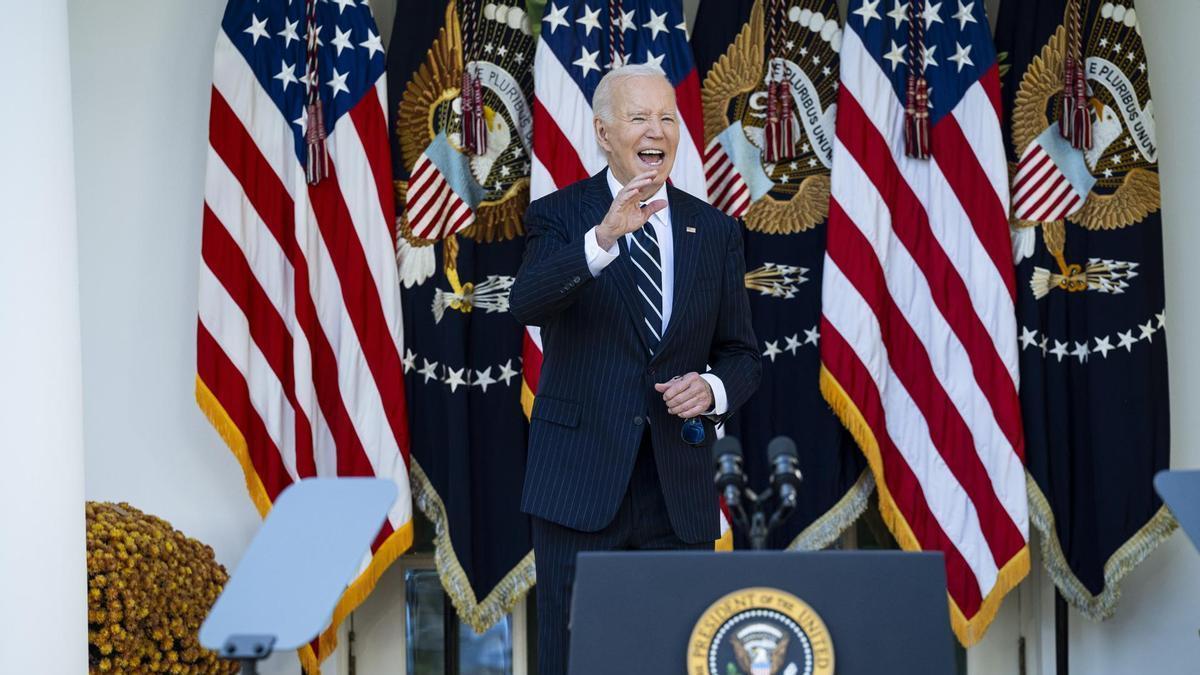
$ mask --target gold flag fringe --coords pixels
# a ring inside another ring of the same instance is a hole
[[[435,566],[443,587],[456,610],[460,620],[470,626],[477,634],[481,634],[493,626],[514,608],[535,584],[534,556],[532,550],[514,566],[482,601],[478,600],[454,550],[444,504],[416,459],[412,458],[410,469],[410,478],[415,504],[434,526]]]
[[[337,645],[337,630],[343,620],[366,599],[388,567],[411,546],[413,538],[413,524],[411,520],[392,533],[374,554],[366,569],[358,575],[343,594],[335,608],[330,625],[320,634],[318,641],[320,659],[309,644],[297,651],[303,668],[308,675],[319,675],[321,661],[334,651]],[[196,375],[195,398],[201,410],[232,452],[242,469],[249,494],[261,517],[265,518],[272,504],[266,490],[252,464],[244,436],[207,385]]]
[[[854,438],[866,457],[876,481],[882,518],[901,547],[908,551],[918,551],[922,549],[910,526],[896,505],[885,480],[879,446],[873,432],[857,407],[834,376],[822,365],[820,372],[820,389],[825,399]],[[1030,570],[1029,547],[1024,547],[998,571],[995,585],[982,601],[980,608],[973,618],[967,619],[951,596],[947,593],[952,629],[963,647],[971,647],[980,641],[994,618],[1005,595],[1019,584]]]
[[[1026,473],[1031,522],[1041,534],[1043,565],[1064,599],[1082,614],[1093,621],[1100,621],[1113,617],[1120,597],[1120,583],[1127,575],[1176,530],[1179,525],[1165,505],[1104,563],[1104,590],[1098,595],[1092,595],[1074,573],[1067,562],[1057,533],[1054,515],[1048,501],[1033,478]]]
[[[838,539],[846,529],[853,525],[865,511],[868,505],[870,495],[875,488],[875,479],[869,469],[864,469],[855,483],[837,503],[800,533],[788,546],[787,550],[817,551],[826,548]]]

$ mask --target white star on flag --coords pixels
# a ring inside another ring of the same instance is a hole
[[[1022,344],[1022,349],[1025,349],[1035,344],[1036,340],[1037,331],[1033,331],[1026,327],[1022,327],[1022,333],[1019,339]]]
[[[600,51],[592,52],[581,46],[581,57],[571,63],[580,67],[583,71],[583,77],[587,77],[590,70],[595,70],[598,72],[600,69],[596,62]]]
[[[269,34],[266,28],[267,23],[267,19],[264,19],[260,22],[255,14],[252,14],[251,25],[242,32],[252,35],[253,45],[257,46],[257,42],[260,37],[269,38]]]
[[[939,3],[927,5],[923,14],[922,17],[926,22],[926,29],[932,26],[933,23],[944,23],[940,16],[940,10],[943,3],[941,2],[937,2]]]
[[[664,23],[667,17],[667,12],[659,15],[652,10],[650,10],[651,17],[650,21],[643,25],[643,27],[652,30],[651,40],[655,40],[660,32],[666,32],[669,30]]]
[[[880,0],[874,0],[874,3],[869,0],[864,0],[863,4],[856,10],[852,13],[862,17],[864,28],[868,26],[871,19],[883,20],[877,11]]]
[[[892,72],[894,72],[898,66],[904,63],[905,59],[904,53],[906,49],[907,45],[898,45],[895,40],[891,40],[891,50],[883,57],[891,63],[892,68]]]
[[[661,64],[666,56],[665,52],[657,57],[653,55],[653,53],[647,50],[646,64],[654,67],[661,72],[665,72]]]
[[[330,43],[337,47],[337,55],[341,56],[343,49],[354,47],[350,40],[351,29],[343,33],[339,27],[335,26],[335,37]]]
[[[965,29],[966,23],[978,23],[973,14],[974,2],[967,3],[965,7],[961,0],[958,0],[958,12],[951,17],[960,22],[960,30]]]
[[[949,60],[957,64],[957,72],[961,72],[962,68],[967,65],[973,66],[974,64],[969,57],[972,45],[968,44],[965,48],[960,44],[956,42],[956,53],[949,58]]]
[[[565,20],[565,14],[569,6],[560,9],[552,2],[544,20],[547,24],[552,35],[559,26],[566,27],[570,24]]]
[[[762,356],[769,357],[773,363],[776,357],[776,356],[782,353],[778,345],[778,341],[769,341],[765,343],[766,345],[766,349]]]
[[[935,67],[939,65],[935,59],[934,54],[937,48],[937,45],[932,45],[927,47],[923,48],[923,69],[927,69],[931,66]],[[931,100],[932,100],[932,88],[929,88],[928,92]]]
[[[382,53],[384,49],[381,42],[381,37],[370,30],[368,30],[368,39],[358,45],[369,50],[368,58],[373,58],[376,52]]]
[[[335,66],[332,70],[332,76],[330,81],[326,84],[333,89],[332,97],[336,97],[341,92],[349,93],[349,88],[346,83],[346,79],[349,74],[349,70],[345,73],[339,73]]]
[[[622,32],[629,30],[638,30],[634,18],[635,14],[635,10],[629,10],[631,11],[621,13],[620,27]]]
[[[289,65],[283,60],[281,60],[281,68],[279,73],[274,76],[274,79],[281,80],[283,89],[286,93],[289,84],[298,82],[299,81],[294,74],[295,64]]]
[[[498,379],[504,382],[505,386],[509,386],[510,380],[518,375],[517,371],[511,367],[511,358],[500,367],[500,371],[498,375]]]
[[[1107,352],[1115,348],[1111,344],[1108,336],[1107,335],[1102,338],[1094,338],[1096,344],[1093,350],[1094,353],[1101,353],[1102,357],[1107,358]]]
[[[488,386],[497,382],[490,376],[491,366],[490,366],[481,371],[477,371],[477,376],[474,381],[474,385],[479,386],[485,394]]]
[[[600,24],[598,18],[600,9],[591,10],[585,5],[583,9],[584,16],[575,21],[584,26],[586,35],[590,37],[590,34],[593,28],[600,29]]]
[[[463,378],[465,368],[461,368],[456,370],[447,367],[447,376],[445,380],[445,383],[450,386],[451,393],[455,393],[458,386],[466,386],[467,382]]]
[[[300,39],[296,29],[298,28],[299,21],[285,21],[285,27],[277,35],[284,38],[285,42],[285,49],[291,46],[290,45],[291,41]]]
[[[437,379],[437,374],[436,374],[438,363],[437,361],[430,362],[428,359],[423,358],[424,366],[417,372],[424,377],[424,381],[427,385],[430,379]]]
[[[339,16],[342,12],[347,6],[354,7],[354,0],[331,0],[339,6]]]
[[[895,28],[898,29],[902,23],[906,22],[908,13],[909,3],[905,2],[906,3],[897,3],[892,10],[887,13],[888,17],[893,19],[895,23]]]
[[[1119,342],[1117,346],[1119,348],[1126,348],[1128,353],[1132,351],[1132,347],[1138,340],[1132,336],[1132,331],[1127,331],[1125,332],[1118,332]]]

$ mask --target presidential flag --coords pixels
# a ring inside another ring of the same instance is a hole
[[[854,0],[842,37],[841,68],[820,335],[822,391],[862,449],[876,478],[882,515],[903,549],[940,551],[944,554],[952,627],[961,643],[968,646],[981,639],[1005,595],[1029,572],[1028,527],[1017,369],[1018,348],[1014,309],[1015,289],[1008,237],[1009,183],[1001,133],[998,67],[983,4],[924,0]]]
[[[679,0],[557,0],[546,5],[535,55],[534,148],[531,178],[531,199],[536,199],[600,171],[608,163],[594,136],[591,100],[603,73],[618,65],[646,63],[658,67],[674,86],[680,117],[680,138],[670,179],[675,186],[705,200],[705,179],[701,159],[703,136],[699,96],[699,82],[688,41],[687,27]],[[542,348],[539,328],[528,326],[523,344],[522,403],[526,416],[531,413],[542,362]],[[722,513],[722,549],[733,546],[727,517]]]
[[[864,510],[874,483],[860,452],[821,396],[818,386],[821,285],[834,132],[842,30],[836,0],[806,0],[786,4],[775,0],[741,0],[701,4],[691,41],[702,83],[706,180],[713,205],[743,220],[748,293],[763,366],[762,383],[754,395],[727,423],[726,431],[740,438],[747,449],[745,467],[752,489],[766,489],[772,470],[762,449],[778,434],[796,439],[805,482],[796,514],[770,536],[774,548],[819,549],[832,543]],[[770,157],[767,136],[791,142],[773,149],[780,156]],[[786,123],[789,134],[768,133],[769,127]]]
[[[386,116],[385,55],[370,8],[349,0],[338,3],[230,0],[222,20],[215,47],[199,285],[196,399],[241,464],[252,500],[264,517],[279,493],[295,481],[315,477],[371,476],[395,481],[400,493],[358,574],[334,610],[331,624],[312,645],[299,650],[303,666],[312,674],[334,648],[338,624],[366,597],[385,568],[413,541],[408,468],[409,440],[402,369],[403,331],[391,226],[394,215]],[[311,532],[311,546],[320,547],[322,532]]]
[[[1122,578],[1172,532],[1176,524],[1152,488],[1153,475],[1169,466],[1169,415],[1162,238],[1156,134],[1147,60],[1134,1],[1008,0],[1000,9],[996,39],[1001,56],[1008,156],[1021,187],[1014,187],[1015,201],[1070,202],[1075,206],[1042,211],[1013,210],[1021,384],[1020,393],[1028,457],[1030,518],[1042,535],[1042,560],[1063,597],[1084,615],[1099,620],[1114,614]],[[1024,159],[1047,145],[1057,148],[1035,169]],[[1076,125],[1064,132],[1064,114],[1087,123],[1087,135]],[[1056,176],[1070,176],[1070,190],[1054,183]]]
[[[387,70],[392,98],[395,186],[401,214],[397,222],[398,262],[401,271],[405,329],[404,380],[410,394],[408,411],[413,444],[412,480],[415,504],[433,525],[436,568],[462,623],[482,633],[504,617],[534,584],[529,521],[519,506],[524,472],[527,422],[520,405],[522,327],[508,312],[508,293],[524,253],[522,219],[528,200],[532,129],[533,23],[520,0],[435,2],[403,0],[397,8],[392,40],[409,47],[392,51]]]

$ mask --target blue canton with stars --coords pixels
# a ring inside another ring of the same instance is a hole
[[[222,30],[251,67],[256,79],[290,125],[293,132],[297,157],[302,165],[307,160],[303,135],[306,122],[305,107],[307,97],[306,4],[303,0],[230,0],[222,20]],[[386,62],[381,38],[367,0],[319,0],[316,9],[318,47],[319,95],[322,101],[326,133],[331,133],[338,119],[352,109],[372,88],[385,71]]]
[[[956,107],[968,89],[996,64],[996,57],[983,0],[925,0],[922,18],[925,26],[925,76],[930,88],[931,113],[930,122],[935,125]],[[910,29],[908,18],[912,2],[901,0],[852,0],[846,24],[859,36],[868,52],[890,78],[897,97],[902,102],[906,102]]]
[[[541,30],[541,39],[547,44],[590,102],[601,77],[611,66],[609,35],[612,31],[608,0],[556,0],[547,4]],[[669,0],[623,0],[621,8],[620,24],[624,35],[624,46],[628,64],[648,63],[658,66],[676,88],[694,69],[693,56],[688,42],[684,16],[678,1]]]

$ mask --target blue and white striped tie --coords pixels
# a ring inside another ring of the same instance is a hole
[[[663,306],[662,283],[663,275],[660,250],[657,238],[651,223],[647,222],[642,228],[632,234],[633,245],[629,247],[632,262],[636,268],[635,279],[650,340],[650,353],[654,352],[660,343],[663,330],[662,310]]]

